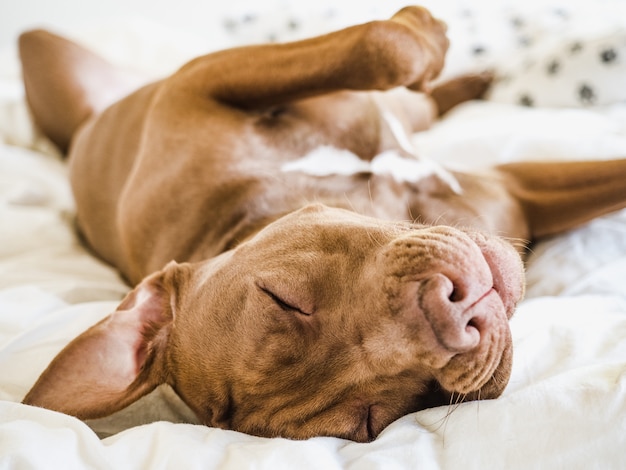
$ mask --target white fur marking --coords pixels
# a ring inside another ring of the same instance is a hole
[[[391,112],[384,108],[381,111],[381,115],[388,126],[396,142],[402,150],[412,156],[417,156],[415,148],[401,122]],[[381,108],[380,104],[377,105]]]
[[[281,172],[298,172],[320,177],[334,175],[352,175],[360,173],[367,173],[381,175],[391,175],[397,182],[405,182],[416,183],[422,179],[435,174],[448,184],[454,191],[460,193],[461,189],[455,178],[431,160],[423,158],[407,157],[404,152],[393,150],[386,151],[378,155],[370,162],[361,159],[350,151],[338,149],[330,146],[321,146],[299,159],[285,163],[281,168]],[[451,181],[446,178],[449,174]]]
[[[390,174],[397,182],[407,182],[416,183],[422,179],[435,174],[456,193],[460,194],[462,190],[456,178],[442,166],[429,159],[418,156],[410,137],[399,120],[386,106],[381,100],[375,99],[383,120],[387,125],[399,149],[382,152],[370,162],[361,159],[353,153],[347,150],[343,150],[330,146],[320,146],[301,158],[284,164],[280,167],[282,172],[299,172],[319,177],[333,175],[352,175],[360,173],[369,173],[381,175]]]
[[[394,150],[389,150],[378,155],[371,161],[371,173],[382,175],[389,174],[398,182],[407,182],[416,183],[422,179],[435,174],[435,168],[430,160],[420,160],[404,157]]]
[[[369,163],[361,159],[350,151],[342,150],[329,146],[322,146],[315,149],[300,159],[286,163],[280,168],[284,172],[300,172],[315,176],[342,175],[350,175],[364,172],[369,173],[370,169]]]
[[[376,99],[374,101],[378,107],[384,121],[387,125],[400,149],[406,153],[408,157],[413,158],[423,166],[421,172],[424,177],[434,174],[450,187],[451,190],[458,194],[462,194],[462,189],[456,178],[450,172],[440,165],[432,160],[420,157],[403,125],[399,120],[387,107],[382,100]],[[399,179],[394,175],[401,169],[396,169],[391,173],[397,181]],[[408,179],[407,181],[414,182],[418,180]],[[412,161],[410,158],[406,161]],[[405,164],[405,168],[408,169]]]
[[[297,171],[315,176],[342,175],[350,175],[358,173],[389,174],[398,182],[407,182],[416,183],[420,180],[429,176],[435,175],[456,193],[461,195],[462,189],[454,175],[433,160],[421,157],[417,153],[410,137],[399,120],[386,106],[381,100],[375,99],[383,120],[387,125],[400,150],[388,150],[375,157],[370,163],[361,159],[353,153],[346,150],[340,150],[330,146],[322,146],[314,150],[300,159],[284,164],[281,169],[284,172]]]

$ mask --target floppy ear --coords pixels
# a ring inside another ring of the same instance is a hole
[[[93,419],[109,415],[127,406],[152,390],[166,380],[165,353],[168,342],[168,337],[174,317],[175,279],[174,273],[176,266],[170,264],[165,269],[146,278],[125,298],[116,311],[77,337],[60,352],[44,372],[24,399],[23,403],[42,407],[72,415],[82,419]]]

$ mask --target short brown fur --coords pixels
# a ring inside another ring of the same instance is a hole
[[[319,177],[280,169],[323,144],[347,150],[366,160],[398,145],[382,122],[380,103],[393,112],[408,133],[417,131],[461,101],[479,96],[489,83],[485,76],[465,77],[431,89],[430,83],[442,70],[447,45],[444,26],[421,7],[407,7],[387,21],[372,22],[296,43],[237,48],[200,57],[164,80],[134,90],[137,80],[69,41],[41,30],[26,33],[19,39],[27,96],[37,123],[62,150],[68,149],[79,226],[89,246],[136,286],[117,311],[70,343],[54,360],[23,401],[88,419],[112,414],[163,383],[170,385],[205,424],[267,436],[308,437],[325,434],[363,441],[373,439],[393,420],[411,411],[459,400],[495,398],[502,392],[510,375],[512,350],[508,321],[523,293],[523,267],[518,253],[504,238],[526,240],[557,233],[626,205],[626,161],[563,163],[518,163],[495,167],[480,173],[453,173],[463,191],[457,193],[436,174],[415,183],[398,182],[389,176],[368,173]]]

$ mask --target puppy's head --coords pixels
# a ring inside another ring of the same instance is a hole
[[[162,383],[170,384],[204,424],[260,435],[300,438],[326,434],[365,442],[376,437],[385,426],[406,413],[456,400],[498,397],[508,381],[511,363],[511,344],[508,320],[523,293],[523,269],[516,251],[503,241],[446,227],[426,227],[405,223],[382,222],[342,210],[312,206],[279,219],[239,247],[207,262],[169,266],[143,281],[113,314],[81,335],[59,354],[26,397],[25,402],[88,418],[102,417],[126,406]]]

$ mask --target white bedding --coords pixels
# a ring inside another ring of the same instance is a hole
[[[80,332],[110,312],[128,289],[111,268],[98,261],[81,246],[72,227],[72,203],[64,162],[30,125],[11,53],[2,53],[0,68],[0,469],[45,468],[171,468],[284,469],[324,468],[508,469],[555,468],[614,469],[626,468],[626,211],[621,211],[534,246],[527,267],[528,293],[511,322],[515,351],[512,380],[500,399],[416,412],[393,423],[371,444],[359,444],[332,438],[318,438],[305,441],[260,438],[176,421],[184,420],[188,412],[166,388],[111,419],[87,424],[68,416],[18,403],[58,350]],[[595,106],[532,108],[517,106],[502,86],[490,102],[469,103],[457,109],[430,130],[414,137],[420,154],[459,166],[481,166],[491,162],[543,158],[612,158],[626,155],[626,103],[616,98]],[[133,26],[123,37],[130,42],[123,59],[154,72],[159,64],[146,59],[147,44],[156,62],[155,44],[165,47],[164,56],[174,65],[177,54],[186,59],[183,45],[177,50],[162,34]],[[119,31],[86,35],[84,40],[104,51]],[[597,3],[606,6],[607,30],[595,27],[594,34],[619,35],[610,1]],[[491,57],[492,64],[510,70],[512,65],[499,55]],[[224,32],[224,40],[241,41],[241,37]],[[561,40],[573,31],[557,27]],[[462,68],[459,61],[448,69]]]

